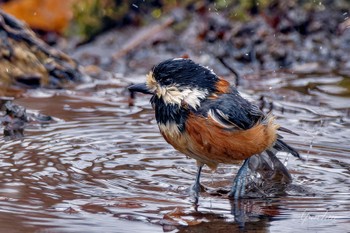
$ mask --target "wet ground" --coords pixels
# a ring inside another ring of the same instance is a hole
[[[301,136],[287,135],[285,140],[299,150],[307,161],[303,162],[283,153],[279,156],[287,165],[294,179],[294,186],[289,189],[285,197],[248,199],[235,202],[228,199],[226,193],[239,166],[221,165],[215,173],[206,168],[203,173],[202,184],[208,189],[201,196],[197,207],[193,205],[187,189],[193,183],[196,171],[195,162],[176,151],[164,141],[158,131],[148,97],[138,94],[134,106],[130,106],[130,97],[124,83],[118,75],[65,90],[33,90],[14,102],[25,107],[30,112],[38,112],[53,116],[56,121],[49,124],[28,124],[23,140],[0,140],[0,226],[2,232],[212,232],[340,232],[350,232],[350,117],[350,78],[329,74],[293,74],[272,72],[259,77],[251,75],[245,78],[240,89],[245,96],[261,104],[260,97],[264,95],[265,111],[272,109],[279,123],[297,132]],[[134,82],[144,80],[143,76],[123,77]]]

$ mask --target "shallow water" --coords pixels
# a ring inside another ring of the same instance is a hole
[[[162,139],[155,123],[154,114],[149,103],[148,96],[138,95],[133,106],[129,106],[130,100],[129,93],[118,79],[99,81],[92,85],[83,85],[64,91],[40,90],[29,91],[26,97],[14,101],[30,110],[54,116],[55,122],[46,125],[28,124],[23,140],[0,140],[0,227],[2,232],[208,232],[233,232],[245,230],[251,232],[350,232],[350,121],[349,117],[350,101],[350,91],[349,78],[330,75],[314,75],[274,74],[262,81],[249,76],[244,84],[244,92],[246,97],[258,100],[261,95],[265,96],[265,110],[272,109],[280,124],[297,132],[301,136],[285,135],[286,141],[298,149],[307,161],[303,162],[285,154],[279,154],[282,161],[288,160],[287,166],[293,176],[295,187],[289,190],[287,196],[265,199],[249,199],[235,202],[228,199],[226,193],[239,166],[222,165],[213,173],[205,167],[202,177],[202,184],[208,189],[200,197],[198,206],[194,206],[187,190],[194,180],[196,169],[194,161],[177,152]],[[144,77],[127,77],[131,80],[140,80]]]

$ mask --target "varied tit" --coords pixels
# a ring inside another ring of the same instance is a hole
[[[147,77],[146,83],[129,86],[130,91],[152,94],[151,103],[155,111],[155,117],[161,133],[166,141],[179,151],[197,161],[198,169],[195,184],[191,187],[197,197],[200,190],[200,176],[203,165],[207,165],[212,169],[216,169],[219,163],[234,164],[244,161],[235,178],[229,195],[236,199],[245,195],[245,184],[248,167],[253,170],[266,170],[266,166],[271,168],[272,174],[282,177],[280,182],[291,183],[291,177],[288,171],[275,155],[277,151],[284,151],[300,158],[298,152],[281,140],[281,136],[277,134],[277,130],[293,133],[274,122],[274,117],[264,114],[259,108],[242,97],[235,87],[231,86],[229,82],[219,77],[210,69],[195,63],[189,59],[177,58],[164,61],[154,67]]]

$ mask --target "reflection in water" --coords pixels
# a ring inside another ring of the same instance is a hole
[[[198,232],[214,230],[218,232],[255,231],[261,232],[272,231],[300,232],[305,230],[323,232],[343,232],[348,230],[350,203],[350,165],[349,154],[350,122],[348,113],[349,105],[349,90],[343,85],[345,77],[317,83],[309,77],[298,77],[299,82],[294,79],[272,81],[277,88],[271,92],[268,88],[269,79],[253,82],[254,98],[259,99],[258,93],[264,95],[267,102],[273,100],[272,110],[279,122],[302,136],[288,136],[288,142],[300,150],[302,156],[307,158],[307,162],[301,162],[283,153],[279,155],[292,174],[294,186],[287,190],[287,194],[277,198],[249,199],[233,202],[228,199],[227,194],[238,166],[221,165],[215,173],[204,167],[202,178],[206,191],[202,193],[197,207],[193,206],[187,190],[192,183],[196,172],[195,163],[172,149],[161,137],[156,126],[147,98],[137,95],[136,107],[129,107],[129,95],[124,87],[104,83],[71,91],[55,91],[37,90],[30,92],[28,97],[16,101],[15,103],[54,117],[55,122],[45,125],[33,123],[26,127],[23,140],[0,140],[0,227],[5,232],[32,232],[36,231],[69,232],[159,232],[167,231]],[[338,89],[329,87],[339,85],[343,88]],[[311,83],[311,88],[303,88]]]
[[[231,212],[234,217],[235,221],[239,226],[240,228],[244,228],[249,229],[253,223],[259,222],[261,224],[254,224],[255,226],[259,226],[258,230],[262,230],[261,226],[267,226],[266,222],[272,217],[278,216],[279,212],[277,206],[271,205],[267,202],[263,203],[252,200],[230,200],[231,208]]]

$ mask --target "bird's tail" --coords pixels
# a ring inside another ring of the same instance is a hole
[[[249,162],[249,166],[250,170],[259,174],[260,174],[261,180],[266,181],[270,183],[274,183],[285,184],[291,183],[292,178],[288,170],[285,166],[276,156],[277,152],[281,151],[289,153],[298,158],[302,159],[297,151],[279,138],[276,142],[272,148],[268,149],[259,155],[252,156]]]
[[[250,157],[249,162],[249,166],[250,170],[254,172],[259,174],[260,180],[266,184],[271,184],[269,185],[278,184],[285,185],[292,182],[292,178],[288,170],[280,160],[276,156],[277,150],[272,148],[267,150],[261,154]]]
[[[272,147],[278,151],[283,151],[291,154],[296,157],[300,159],[303,159],[299,156],[301,155],[293,148],[280,139],[277,139],[275,145]]]
[[[253,186],[260,192],[264,193],[264,195],[272,195],[284,192],[288,186],[292,181],[292,177],[288,170],[282,162],[278,159],[276,155],[278,151],[283,151],[291,154],[301,159],[302,159],[299,154],[295,149],[288,145],[279,138],[273,147],[269,149],[258,155],[255,155],[249,158],[249,167],[251,171],[259,179],[254,179]]]

